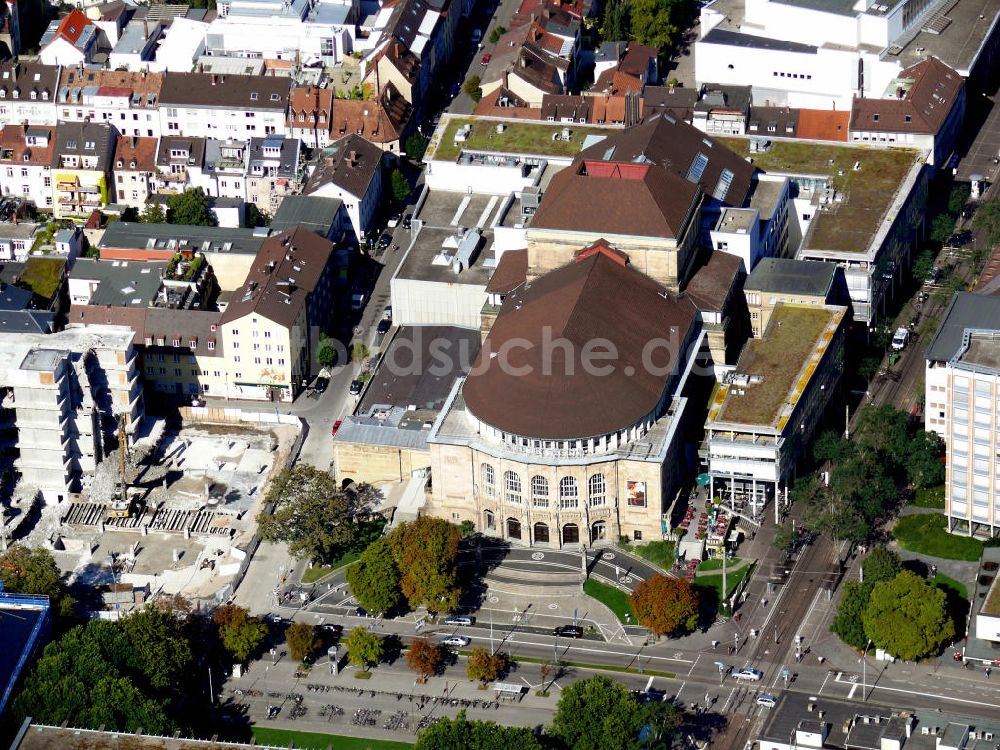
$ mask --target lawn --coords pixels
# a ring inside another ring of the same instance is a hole
[[[676,560],[675,547],[673,542],[665,541],[652,541],[641,545],[621,544],[621,548],[646,560],[664,569],[668,569],[672,567]]]
[[[381,536],[385,523],[383,519],[363,523],[351,548],[346,551],[328,565],[315,565],[304,572],[302,578],[302,582],[307,584],[316,582],[328,574],[355,562],[369,545]]]
[[[893,535],[904,549],[915,553],[947,559],[970,561],[979,561],[983,545],[979,540],[964,536],[949,534],[946,530],[946,517],[942,514],[915,514],[899,518],[893,530]]]
[[[252,730],[256,743],[278,747],[287,748],[291,745],[294,749],[323,750],[330,746],[335,750],[408,750],[414,746],[410,743],[397,741],[364,738],[253,726]]]
[[[584,138],[590,134],[607,135],[609,131],[603,129],[582,127],[574,124],[562,125],[550,125],[506,122],[502,133],[497,132],[498,122],[463,118],[451,118],[441,134],[436,146],[432,143],[426,159],[454,161],[462,149],[508,153],[572,157],[582,150]],[[455,144],[454,137],[462,126],[472,123],[471,136],[463,143]],[[568,127],[571,133],[570,140],[553,140],[552,136]]]
[[[18,279],[17,286],[31,291],[43,299],[50,300],[58,288],[61,281],[66,262],[64,258],[52,258],[40,256],[29,256],[25,263],[25,267]]]
[[[627,623],[626,614],[634,620],[634,614],[628,599],[628,594],[617,587],[611,586],[592,579],[586,579],[583,588],[584,593],[602,603],[614,612],[620,622]]]
[[[916,507],[935,509],[944,509],[945,505],[944,488],[943,484],[935,487],[918,489],[911,504]]]
[[[721,570],[722,566],[722,562],[721,558],[713,558],[702,562],[697,569],[699,572],[717,570]],[[742,562],[738,557],[727,561],[727,570],[741,566]]]
[[[900,186],[917,158],[917,152],[903,149],[880,149],[787,142],[773,142],[767,152],[753,154],[754,165],[767,172],[822,176],[829,177],[829,185],[844,196],[843,201],[832,204],[833,210],[816,212],[811,230],[804,244],[804,248],[845,252],[865,252]],[[749,156],[749,140],[727,138],[722,140],[726,146],[743,156]]]
[[[932,585],[947,592],[951,592],[967,601],[969,599],[967,588],[964,584],[951,577],[941,573],[937,573],[931,580]]]
[[[722,574],[707,576],[697,576],[694,581],[694,585],[696,589],[705,589],[713,592],[718,601],[723,601],[734,591],[736,587],[751,570],[753,565],[742,568],[732,573],[727,573],[727,584],[728,590],[725,597],[722,596]]]

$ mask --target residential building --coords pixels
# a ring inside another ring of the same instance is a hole
[[[456,380],[427,437],[434,483],[424,512],[456,522],[471,520],[480,532],[517,545],[572,548],[610,543],[622,537],[641,543],[664,538],[662,520],[684,477],[675,467],[679,463],[686,399],[680,395],[702,341],[694,305],[632,267],[621,254],[605,246],[594,246],[566,264],[507,294],[469,374]],[[613,367],[598,374],[580,368],[580,353],[595,339],[611,342],[618,355]],[[515,341],[532,343],[517,355],[517,376],[495,354]],[[543,338],[569,341],[554,364],[542,361]],[[643,350],[652,340],[665,340],[652,364],[643,358]],[[602,408],[581,408],[581,404],[602,404]]]
[[[158,146],[157,139],[119,135],[116,141],[114,164],[112,172],[114,188],[114,202],[135,208],[140,214],[143,210],[147,200],[153,192],[157,171],[156,159]]]
[[[210,185],[212,181],[207,174],[212,170],[205,168],[207,140],[203,138],[165,135],[159,139],[156,157],[156,174],[153,180],[153,192],[171,194],[182,192],[188,187],[199,186],[204,187]]]
[[[273,215],[270,227],[272,231],[278,232],[301,226],[315,232],[320,236],[338,243],[343,236],[348,221],[341,201],[337,199],[302,195],[292,195],[286,197]]]
[[[108,45],[112,47],[117,44],[125,27],[133,16],[135,8],[127,4],[122,0],[112,0],[98,5],[90,4],[83,9],[88,18],[93,21],[98,28],[103,33]]]
[[[48,126],[6,125],[0,132],[0,187],[4,195],[15,195],[33,203],[38,209],[49,209],[53,206],[52,170],[55,127]]]
[[[166,30],[165,37],[161,40],[157,49],[154,62],[150,65],[150,69],[162,72],[186,73],[191,71],[195,62],[205,51],[205,42],[209,27],[208,23],[188,18],[174,17]]]
[[[0,63],[0,124],[11,124],[22,125],[26,122],[32,125],[55,125],[57,120],[55,101],[59,85],[60,70],[58,66],[19,62]]]
[[[288,105],[289,79],[271,77],[170,72],[164,75],[160,98],[161,131],[164,135],[244,140],[260,136],[286,133],[285,115]]]
[[[836,388],[843,370],[845,307],[835,306],[805,306],[782,302],[775,307],[762,337],[748,340],[732,372],[728,373],[714,393],[705,427],[705,440],[699,452],[710,476],[710,496],[720,498],[733,511],[759,523],[759,514],[769,498],[779,504],[782,490],[786,492],[797,465]]]
[[[1000,448],[1000,418],[997,406],[1000,402],[1000,324],[1000,297],[961,292],[953,298],[926,353],[925,384],[925,429],[936,433],[944,440],[946,455],[945,510],[948,531],[984,537],[994,537],[1000,529],[1000,463],[996,457]]]
[[[148,70],[154,63],[157,47],[164,37],[166,27],[162,23],[145,19],[136,19],[129,22],[123,29],[119,38],[114,44],[108,58],[109,69],[135,71]]]
[[[821,306],[841,302],[841,291],[836,284],[839,269],[834,264],[777,257],[763,258],[748,276],[743,286],[753,337],[760,337],[768,328],[771,316],[777,305],[784,303]]]
[[[317,86],[296,86],[291,89],[289,96],[289,103],[287,119],[287,132],[291,137],[300,139],[307,148],[314,149],[325,148],[331,141],[331,134],[333,123],[333,110],[335,102],[335,88],[331,87],[321,88]]]
[[[659,51],[654,46],[631,44],[613,67],[607,67],[599,72],[595,71],[595,80],[590,91],[596,93],[622,94],[628,92],[642,92],[646,84],[655,85],[659,83],[658,57]]]
[[[710,253],[693,274],[684,291],[697,307],[702,326],[705,331],[705,346],[701,354],[703,358],[699,362],[705,370],[714,371],[718,378],[735,363],[748,334],[746,305],[741,293],[746,275],[741,259],[731,254],[716,251]]]
[[[929,153],[929,163],[943,167],[954,152],[965,115],[965,82],[960,74],[936,58],[930,57],[904,70],[889,84],[887,97],[880,99],[854,98],[850,126],[850,140],[862,142],[913,147]]]
[[[753,194],[744,208],[724,207],[719,214],[717,223],[709,232],[711,245],[714,250],[731,254],[742,259],[744,270],[751,271],[763,259],[783,256],[788,246],[789,228],[789,215],[792,191],[790,182],[785,176],[756,173]]]
[[[741,135],[745,133],[750,115],[752,94],[750,86],[726,86],[707,82],[701,88],[699,100],[695,105],[692,124],[701,131],[717,135]]]
[[[114,126],[121,135],[154,138],[160,136],[159,100],[163,79],[162,74],[116,70],[71,68],[62,69],[57,100],[58,121],[106,123]]]
[[[38,488],[48,503],[65,502],[70,492],[80,492],[86,487],[118,427],[119,416],[125,416],[127,434],[133,435],[143,417],[143,405],[131,330],[118,326],[67,328],[59,333],[23,334],[0,338],[0,390],[5,392],[3,406],[14,410],[17,429],[15,466],[21,482]]]
[[[978,661],[981,665],[989,668],[996,666],[996,651],[1000,646],[1000,576],[995,575],[1000,565],[1000,548],[986,546],[982,549],[978,573],[971,583],[970,599],[973,603],[967,636],[962,649],[962,655],[966,663]]]
[[[357,0],[223,0],[219,5],[219,15],[210,25],[206,39],[206,50],[209,55],[296,61],[305,66],[338,66],[354,48],[355,27],[358,20],[359,6]]]
[[[188,171],[189,186],[203,188],[209,196],[246,200],[249,163],[249,141],[235,139],[221,140],[210,138],[205,140],[205,153],[202,179],[198,180],[195,170]]]
[[[56,218],[88,215],[95,209],[101,208],[110,202],[111,188],[110,184],[116,133],[111,125],[100,123],[73,122],[60,124],[56,129],[55,145],[52,162],[53,176],[53,213]]]
[[[0,224],[0,260],[22,263],[26,260],[34,242],[34,235],[39,225],[31,223],[21,222],[16,224]]]
[[[336,198],[343,202],[356,236],[359,240],[366,239],[383,204],[384,198],[384,184],[387,180],[383,166],[386,156],[382,149],[361,136],[351,134],[339,139],[321,151],[316,164],[310,166],[310,172],[303,191],[307,195]]]
[[[220,322],[229,369],[226,397],[289,401],[299,392],[301,382],[313,374],[313,332],[328,327],[333,298],[335,257],[333,244],[308,229],[297,228],[270,236],[265,240],[244,283],[232,296]]]
[[[320,89],[314,86],[292,88],[287,123],[289,135],[299,139],[306,148],[323,149],[338,139],[352,133],[363,137],[391,153],[401,153],[400,141],[409,124],[412,107],[391,83],[386,83],[379,98],[374,100],[335,99],[333,88]]]
[[[40,41],[39,62],[45,65],[55,65],[64,67],[79,66],[91,63],[97,47],[99,29],[80,9],[74,9],[62,18],[51,21]]]
[[[27,333],[33,333],[44,334],[52,332],[55,328],[55,316],[52,312],[34,309],[33,302],[33,295],[31,291],[0,281],[0,333],[6,334]],[[4,408],[0,406],[0,413]]]
[[[304,174],[304,166],[300,166],[300,141],[296,138],[286,138],[282,136],[273,136],[266,138],[255,138],[250,140],[248,159],[247,186],[246,200],[270,215],[274,215],[285,196],[301,191]]]

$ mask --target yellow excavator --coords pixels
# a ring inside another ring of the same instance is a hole
[[[113,518],[129,518],[133,512],[133,503],[129,500],[127,477],[126,473],[128,448],[126,415],[122,413],[119,418],[118,436],[118,480],[112,500],[109,515]]]

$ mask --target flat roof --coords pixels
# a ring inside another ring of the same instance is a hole
[[[971,333],[968,337],[966,350],[958,357],[958,361],[972,365],[1000,372],[1000,331],[994,332]]]
[[[902,148],[884,149],[783,141],[773,141],[766,152],[750,154],[748,138],[719,138],[729,148],[744,157],[751,156],[755,166],[767,172],[796,176],[826,179],[830,188],[844,197],[818,206],[802,245],[802,249],[864,254],[880,228],[885,217],[921,152]]]
[[[480,330],[446,326],[401,327],[389,344],[358,408],[358,413],[366,413],[377,406],[390,406],[438,411],[442,408],[457,376],[469,371],[481,347],[481,335]]]
[[[102,731],[49,726],[32,724],[20,739],[11,746],[11,750],[65,750],[69,748],[76,750],[237,750],[262,747],[266,750],[276,750],[276,746],[257,743],[252,744],[153,736],[123,732]]]
[[[987,570],[985,565],[991,563],[1000,566],[1000,548],[984,547],[976,573],[967,581],[963,581],[967,587],[970,601],[979,603],[979,609],[972,613],[1000,617],[1000,582],[1000,570]],[[968,619],[968,632],[964,647],[965,657],[991,662],[998,657],[991,641],[978,636],[978,618],[973,616]]]
[[[735,208],[726,208],[720,213],[720,218],[716,227],[716,231],[727,232],[737,232],[748,233],[753,227],[758,220],[758,216],[757,212],[751,209]]]
[[[21,363],[20,369],[25,370],[51,372],[56,369],[66,353],[65,351],[41,348],[30,350]]]
[[[71,278],[98,282],[98,287],[94,291],[88,304],[135,307],[146,307],[153,302],[160,287],[161,275],[166,269],[166,262],[156,262],[105,260],[81,258],[75,262]]]
[[[857,0],[771,0],[779,4],[809,9],[821,12],[854,17],[860,14],[853,9]]]
[[[825,297],[832,287],[837,269],[836,264],[819,261],[810,261],[786,258],[765,258],[760,260],[748,277],[744,285],[744,290],[775,293],[796,294]]]
[[[1000,0],[959,0],[945,5],[947,9],[946,17],[952,21],[942,29],[938,26],[934,31],[925,31],[927,23],[920,24],[916,33],[901,40],[898,47],[890,47],[881,57],[886,60],[898,59],[904,68],[912,65],[929,56],[936,57],[966,77],[977,61],[977,57],[1000,9]]]
[[[496,153],[547,156],[571,158],[584,148],[584,141],[588,135],[606,136],[615,129],[557,123],[551,124],[489,120],[466,117],[448,117],[437,129],[428,148],[426,160],[456,161],[462,151],[482,151]],[[471,133],[464,142],[455,143],[455,136],[465,125],[471,125]],[[567,128],[571,134],[569,140],[562,140],[561,136]],[[559,139],[553,139],[553,135],[560,135]]]
[[[779,303],[775,308],[763,337],[748,341],[739,358],[732,383],[718,388],[709,413],[708,422],[772,427],[779,432],[783,429],[826,351],[845,314],[845,308],[837,306],[813,306]]]
[[[11,695],[19,675],[19,663],[26,650],[32,647],[32,637],[41,620],[45,617],[49,605],[48,598],[13,594],[0,593],[0,641],[4,646],[0,651],[0,712],[2,712]]]
[[[961,291],[953,297],[943,316],[942,321],[927,351],[926,360],[948,362],[959,353],[967,330],[991,330],[1000,331],[1000,297],[975,294]]]
[[[235,254],[258,254],[266,235],[258,236],[253,228],[235,228],[166,224],[153,224],[117,221],[109,225],[99,243],[99,248],[144,249],[161,251],[171,249],[170,242],[174,241],[175,245],[172,249],[176,250],[183,245],[191,246],[200,251],[208,243],[207,252],[231,252]]]

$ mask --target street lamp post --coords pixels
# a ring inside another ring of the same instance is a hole
[[[867,651],[873,643],[871,639],[869,639],[863,652],[862,659],[863,670],[862,691],[862,701],[866,703],[866,695],[867,691],[866,684],[866,657]]]

